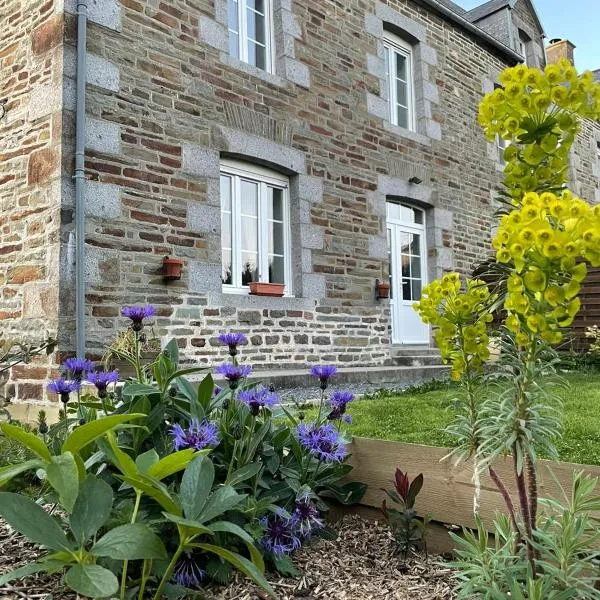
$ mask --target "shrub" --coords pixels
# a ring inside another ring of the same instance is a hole
[[[323,529],[327,496],[348,504],[358,501],[366,489],[361,483],[340,484],[339,479],[351,471],[347,458],[346,410],[353,397],[349,392],[326,393],[336,368],[321,364],[311,369],[322,391],[317,418],[309,424],[280,403],[276,392],[247,379],[252,367],[240,361],[240,349],[247,342],[242,334],[223,334],[219,340],[229,348],[230,359],[215,370],[225,378],[226,387],[217,387],[205,368],[180,368],[177,342],[171,341],[151,364],[142,364],[144,326],[153,313],[152,307],[130,307],[125,310],[133,337],[133,350],[121,353],[121,358],[130,362],[136,376],[116,388],[117,372],[95,371],[89,361],[71,358],[65,362],[63,376],[49,383],[49,389],[58,395],[63,407],[59,422],[34,433],[16,425],[0,424],[3,435],[28,449],[33,456],[23,463],[0,468],[0,487],[26,472],[36,472],[44,478],[44,500],[59,503],[67,519],[60,520],[27,503],[19,505],[19,495],[0,492],[0,514],[16,529],[51,552],[36,563],[0,578],[0,585],[38,570],[57,571],[66,569],[65,583],[79,594],[92,597],[116,595],[123,599],[137,593],[139,598],[181,597],[197,588],[204,579],[225,583],[234,567],[274,595],[264,576],[265,562],[287,574],[296,572],[290,557],[295,550]],[[76,524],[85,521],[85,509],[98,515],[94,530],[78,531]],[[197,386],[188,378],[199,372],[204,376]],[[87,380],[96,387],[96,395],[85,393]],[[28,510],[35,511],[36,527],[29,525]]]

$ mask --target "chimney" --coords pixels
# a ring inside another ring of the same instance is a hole
[[[574,50],[576,46],[568,40],[564,40],[559,38],[555,38],[550,40],[549,44],[546,48],[547,64],[555,64],[562,58],[566,58],[574,66]]]

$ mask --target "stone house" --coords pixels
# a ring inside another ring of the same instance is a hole
[[[162,338],[177,336],[185,360],[211,364],[225,356],[214,337],[223,330],[243,330],[251,341],[244,355],[258,367],[287,368],[321,360],[351,367],[391,365],[397,353],[410,355],[429,345],[429,331],[410,308],[425,282],[451,269],[467,272],[488,253],[494,208],[494,189],[501,180],[503,142],[488,143],[475,121],[482,94],[492,91],[502,68],[523,61],[543,68],[546,60],[540,18],[530,0],[492,0],[468,12],[448,0],[57,0],[0,0],[0,78],[6,113],[0,123],[0,321],[7,336],[38,336],[45,330],[58,332],[62,354],[78,350],[96,359],[124,323],[119,317],[121,305],[148,302],[158,307],[154,330]],[[600,129],[586,122],[571,163],[579,194],[600,200]],[[13,391],[18,400],[43,397],[42,381],[54,366],[38,363],[15,369]],[[283,283],[283,297],[249,295],[249,282]],[[162,274],[166,255],[183,260],[182,279],[165,283]],[[377,299],[375,283],[391,276],[391,300]]]

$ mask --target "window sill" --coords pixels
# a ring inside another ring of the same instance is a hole
[[[283,87],[285,83],[285,80],[275,74],[258,68],[232,56],[225,52],[220,52],[220,60],[223,64],[238,70],[242,71],[247,74],[260,79],[268,83],[278,87]]]
[[[221,293],[215,292],[211,292],[208,297],[209,305],[214,306],[222,306],[249,309],[272,309],[293,310],[314,311],[316,304],[316,300],[291,296],[266,296],[252,295],[247,292],[234,289],[226,290],[224,287]]]
[[[431,146],[431,138],[427,137],[427,136],[408,129],[395,125],[388,121],[384,121],[384,128],[388,131],[400,137],[408,139],[427,146]]]

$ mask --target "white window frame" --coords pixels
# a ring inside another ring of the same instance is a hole
[[[242,263],[241,258],[241,187],[240,182],[244,179],[258,184],[258,269],[260,282],[268,282],[268,258],[269,222],[267,204],[267,187],[275,187],[282,190],[283,210],[284,258],[284,296],[292,296],[291,234],[289,178],[271,170],[236,160],[222,160],[220,164],[220,175],[226,175],[231,177],[231,202],[232,224],[231,248],[232,256],[232,284],[222,284],[223,293],[249,294],[249,287],[241,284]]]
[[[399,54],[406,58],[407,72],[407,97],[408,125],[407,129],[411,131],[416,131],[415,105],[415,98],[413,46],[392,33],[385,31],[383,40],[384,46],[390,54],[387,76],[388,91],[389,117],[392,125],[402,127],[398,122],[397,110],[396,61],[392,59],[392,53]]]
[[[504,158],[504,152],[506,148],[506,141],[500,134],[496,134],[495,143],[498,155],[498,160],[499,164],[503,165],[507,164]]]
[[[272,0],[265,0],[265,68],[263,69],[250,63],[248,57],[248,33],[247,18],[248,0],[237,0],[238,10],[237,20],[238,24],[238,60],[256,68],[271,73],[275,73],[275,59],[273,50],[275,46]],[[228,25],[228,36],[230,36],[232,31]]]

